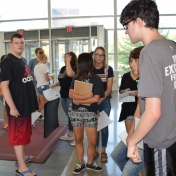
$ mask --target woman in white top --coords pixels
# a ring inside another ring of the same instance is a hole
[[[39,98],[39,111],[41,111],[48,100],[47,100],[43,94],[43,91],[48,89],[50,88],[49,84],[49,80],[52,79],[48,74],[48,68],[46,64],[47,60],[47,56],[45,55],[43,50],[40,50],[39,53],[38,60],[39,58],[39,63],[35,66],[34,71],[34,76],[37,82],[37,90]]]

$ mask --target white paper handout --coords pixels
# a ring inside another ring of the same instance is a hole
[[[33,125],[38,118],[41,114],[40,112],[33,112],[31,115],[31,124]]]
[[[54,77],[55,75],[55,73],[47,74],[51,77]]]
[[[134,91],[128,91],[126,92],[125,92],[121,94],[119,94],[119,102],[135,102],[135,96],[130,96],[130,94],[136,92]]]
[[[60,93],[58,88],[56,87],[55,86],[52,90],[51,88],[44,91],[43,92],[44,95],[47,100],[50,101],[54,100],[60,97]]]
[[[98,118],[98,124],[97,131],[98,131],[109,125],[109,124],[113,122],[109,119],[109,118],[107,114],[106,115],[105,111],[101,111],[100,114],[100,116]]]
[[[119,138],[123,141],[126,146],[127,144],[126,143],[126,139],[128,135],[126,131],[123,131],[123,132],[119,134]],[[137,144],[138,148],[143,149],[144,149],[143,146],[143,140],[142,140]],[[135,117],[135,130],[140,120],[139,118]]]

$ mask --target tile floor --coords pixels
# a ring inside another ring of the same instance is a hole
[[[77,163],[77,159],[75,151],[73,146],[70,146],[69,142],[61,141],[48,159],[44,164],[38,164],[32,163],[28,164],[29,168],[36,172],[38,176],[70,176],[74,175],[72,173]],[[93,175],[100,176],[120,176],[121,174],[120,170],[118,168],[113,161],[110,156],[110,154],[113,149],[117,144],[119,141],[118,134],[124,130],[124,124],[123,122],[119,123],[118,118],[120,110],[120,106],[118,102],[118,93],[113,91],[112,96],[112,101],[111,99],[112,108],[110,116],[110,118],[112,122],[109,126],[109,137],[107,150],[108,158],[108,162],[104,164],[100,162],[100,156],[96,161],[97,163],[102,166],[104,170],[103,171],[99,173],[91,171],[86,171],[86,170],[81,173],[80,176],[95,176]],[[14,164],[15,163],[14,161],[10,161],[0,160],[0,176],[15,176],[15,170],[17,169]],[[64,113],[61,106],[60,104],[58,112],[59,116],[59,121],[62,122],[67,122],[67,118]],[[84,145],[86,149],[87,148],[86,135],[85,137],[85,141]],[[0,114],[2,114],[2,105],[0,105]],[[0,120],[2,120],[2,115],[0,115]],[[86,162],[86,155],[84,158]]]

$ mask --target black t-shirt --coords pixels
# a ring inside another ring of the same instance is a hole
[[[97,69],[96,70],[97,75],[101,78],[104,89],[105,92],[107,89],[107,79],[113,77],[114,77],[113,70],[111,66],[106,67],[108,68],[101,67],[103,68]]]
[[[124,102],[122,105],[122,107],[120,115],[119,121],[125,120],[128,116],[133,116],[136,109],[137,103],[137,95],[135,98],[135,102]],[[122,90],[129,88],[131,89],[129,90],[137,90],[137,86],[139,78],[138,78],[135,80],[133,80],[130,74],[130,72],[126,73],[125,73],[122,78],[120,87],[119,89],[119,93]]]
[[[69,91],[70,87],[73,77],[70,77],[64,74],[65,70],[66,70],[66,66],[63,66],[60,71],[60,73],[58,77],[58,81],[60,82],[60,88],[61,86],[60,93],[61,97],[66,98],[70,97],[69,96]],[[76,70],[73,71],[76,73]]]
[[[89,80],[85,80],[85,82],[89,82],[89,83],[93,84],[92,91],[93,95],[100,95],[100,98],[104,97],[104,90],[100,77],[99,77],[96,75],[94,76]],[[93,103],[89,105],[91,106],[87,106],[80,104],[82,105],[78,105],[74,104],[74,101],[72,104],[72,108],[73,110],[77,110],[78,108],[82,107],[86,108],[89,112],[93,112],[97,114],[98,108],[98,103]],[[72,81],[71,86],[70,88],[74,90],[74,81],[76,80],[78,80],[74,77]]]
[[[16,107],[20,114],[20,117],[28,116],[29,115],[37,110],[38,110],[38,106],[36,94],[30,69],[28,65],[26,64],[26,60],[23,58],[20,59],[9,53],[3,61],[2,64],[1,69],[0,80],[1,82],[5,81],[9,81],[9,87],[11,94],[13,100]],[[10,117],[10,109],[8,105],[6,103],[8,117],[9,115]]]

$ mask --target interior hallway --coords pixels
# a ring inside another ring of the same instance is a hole
[[[56,148],[55,148],[53,152],[46,162],[43,164],[29,163],[28,165],[30,169],[37,173],[37,176],[73,176],[74,174],[72,173],[75,168],[77,163],[77,159],[75,151],[73,146],[70,145],[69,142],[64,141],[60,141]],[[117,135],[122,132],[125,128],[125,127],[123,122],[119,123],[118,118],[120,110],[120,106],[118,103],[118,93],[113,91],[112,96],[111,103],[112,107],[110,115],[110,120],[111,118],[112,122],[109,126],[109,137],[107,151],[108,158],[108,162],[106,163],[101,163],[100,158],[96,159],[97,164],[103,167],[103,171],[98,173],[99,172],[89,171],[85,170],[78,175],[82,176],[90,176],[88,175],[95,176],[120,176],[121,174],[120,170],[118,168],[113,161],[110,156],[110,154],[120,140]],[[14,161],[10,161],[0,160],[0,176],[15,176],[15,171],[17,168]],[[61,105],[60,104],[58,114],[59,112],[59,121],[62,122],[67,122],[67,118],[62,109]],[[2,120],[2,104],[0,104],[0,120]],[[84,145],[87,149],[87,144],[86,135],[85,137],[85,141]],[[85,157],[85,163],[86,161],[86,156]],[[41,123],[43,122],[39,122],[37,123]],[[86,150],[85,153],[86,154]]]

